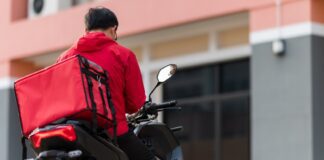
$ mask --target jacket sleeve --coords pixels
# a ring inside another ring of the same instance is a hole
[[[131,53],[128,58],[127,61],[125,72],[125,91],[124,93],[126,101],[126,113],[133,113],[137,112],[144,103],[146,98],[143,83],[142,77],[138,63],[135,54],[131,52]]]

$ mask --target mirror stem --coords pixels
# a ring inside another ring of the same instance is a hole
[[[158,86],[160,86],[161,82],[158,82],[150,93],[149,96],[149,102],[152,102],[152,100],[151,96],[154,91],[155,91]]]

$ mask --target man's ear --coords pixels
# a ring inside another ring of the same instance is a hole
[[[110,39],[114,39],[114,31],[113,27],[110,27],[104,30],[103,31],[106,36],[112,38]]]
[[[109,30],[109,32],[113,35],[115,31],[115,27],[110,27]]]
[[[108,32],[111,38],[115,40],[117,40],[116,27],[115,26],[113,27],[108,28]]]

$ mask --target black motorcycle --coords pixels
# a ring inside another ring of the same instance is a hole
[[[115,138],[108,135],[103,128],[101,132],[94,134],[92,130],[91,123],[86,121],[68,119],[61,122],[43,127],[36,130],[30,135],[29,139],[32,145],[33,150],[36,154],[36,158],[32,158],[27,160],[127,160],[129,159],[125,153],[119,148]],[[174,132],[181,130],[182,127],[169,128],[166,124],[155,121],[159,112],[165,109],[180,109],[176,105],[176,101],[165,102],[160,104],[152,103],[151,96],[155,89],[175,74],[177,66],[173,64],[164,67],[160,70],[157,76],[158,82],[150,94],[149,99],[143,106],[140,111],[132,115],[127,116],[130,128],[155,155],[157,159],[164,160],[183,160],[182,150],[179,142],[174,135]]]

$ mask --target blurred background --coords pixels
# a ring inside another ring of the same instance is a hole
[[[104,6],[113,10],[119,19],[118,42],[134,51],[140,64],[147,94],[156,83],[156,74],[159,68],[171,63],[178,64],[179,72],[154,94],[154,100],[158,102],[166,100],[177,99],[182,107],[182,111],[164,112],[158,118],[172,127],[182,125],[185,129],[178,136],[182,144],[185,160],[324,160],[324,132],[323,117],[324,91],[324,0],[122,0],[1,0],[0,5],[0,152],[0,159],[16,160],[21,158],[20,126],[13,88],[14,81],[33,72],[53,64],[60,53],[69,48],[84,32],[83,18],[89,7]]]

